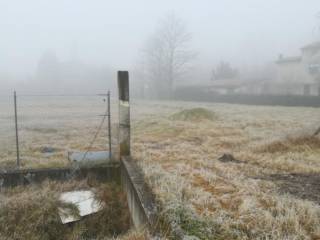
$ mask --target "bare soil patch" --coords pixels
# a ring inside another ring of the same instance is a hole
[[[245,163],[244,161],[236,159],[232,154],[227,154],[229,153],[225,154],[224,154],[220,157],[218,159],[220,162],[227,163],[231,162],[236,163]]]
[[[299,198],[316,202],[318,204],[320,204],[320,174],[291,173],[293,174],[272,174],[265,178],[266,179],[275,182],[279,187],[279,191],[282,193],[288,193],[298,198]]]

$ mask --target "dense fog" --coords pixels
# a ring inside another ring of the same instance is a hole
[[[20,92],[89,93],[101,92],[109,88],[114,89],[117,70],[129,70],[135,94],[140,97],[148,97],[148,90],[157,89],[159,95],[170,98],[177,86],[210,84],[214,81],[228,81],[223,79],[236,79],[240,82],[251,81],[261,81],[278,78],[275,63],[281,57],[301,56],[301,48],[320,39],[320,21],[319,16],[320,6],[318,0],[268,0],[258,0],[224,1],[212,0],[190,1],[176,0],[150,1],[146,0],[128,1],[79,0],[69,1],[30,0],[26,1],[14,0],[0,0],[0,94],[10,94],[15,89]]]

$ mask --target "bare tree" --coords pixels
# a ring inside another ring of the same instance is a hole
[[[169,14],[160,23],[158,27],[147,43],[147,45],[143,52],[144,60],[146,67],[147,78],[151,80],[153,86],[157,93],[159,98],[168,98],[172,97],[173,88],[175,83],[187,73],[190,66],[191,61],[195,56],[194,52],[189,49],[189,45],[191,38],[191,34],[187,31],[185,23],[173,14]]]
[[[238,72],[236,69],[232,68],[230,64],[227,62],[221,61],[218,66],[214,69],[213,68],[212,75],[212,80],[216,80],[231,79],[235,78],[238,76]]]

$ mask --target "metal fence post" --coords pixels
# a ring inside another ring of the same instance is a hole
[[[111,138],[112,140],[111,133],[111,117],[110,102],[110,92],[109,90],[107,96],[108,100],[107,98],[108,104],[108,130],[109,146],[109,160],[111,160],[112,154],[112,147]]]
[[[16,91],[14,91],[14,104],[15,120],[15,131],[16,143],[16,147],[17,167],[20,167],[20,161],[19,144],[18,127],[17,110],[17,100]]]
[[[120,159],[124,156],[130,156],[130,114],[129,93],[129,76],[128,71],[118,71],[118,83],[119,105],[119,135],[120,155]]]

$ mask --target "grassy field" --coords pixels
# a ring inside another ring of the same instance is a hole
[[[131,112],[132,120],[133,157],[138,161],[163,208],[163,214],[171,221],[179,224],[186,234],[196,236],[201,239],[320,239],[320,191],[319,186],[320,158],[320,139],[311,135],[320,125],[320,109],[309,108],[253,106],[205,103],[177,102],[157,102],[133,101]],[[99,98],[61,99],[20,99],[19,120],[23,167],[64,166],[68,164],[66,152],[85,150],[101,118],[97,116],[105,111],[105,103]],[[15,165],[14,130],[11,105],[1,101],[0,106],[0,166],[11,168]],[[107,142],[105,130],[99,136],[93,149],[106,149]],[[114,143],[117,138],[117,104],[113,102],[113,129]],[[51,147],[55,149],[54,155],[43,153],[43,147]]]
[[[320,123],[320,109],[310,108],[297,108],[230,105],[226,104],[172,103],[141,103],[133,107],[133,113],[138,115],[134,121],[133,146],[134,156],[139,162],[164,209],[164,213],[171,221],[180,223],[185,233],[204,239],[320,239],[319,177],[320,167],[320,138],[311,136]],[[147,113],[143,118],[143,113]]]
[[[58,167],[68,165],[68,152],[86,151],[101,121],[102,115],[106,113],[106,103],[102,97],[36,97],[18,97],[18,117],[21,163],[23,168],[36,167]],[[13,102],[11,98],[7,98],[0,101],[0,166],[7,168],[16,168],[16,154],[14,116]],[[108,141],[107,134],[107,126],[106,121],[91,150],[107,150]],[[115,104],[112,104],[113,114],[113,123],[117,122],[117,108]],[[50,152],[45,151],[50,147]],[[112,141],[116,141],[115,135]]]

